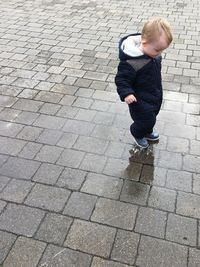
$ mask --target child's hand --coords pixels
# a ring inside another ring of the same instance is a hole
[[[134,102],[137,102],[137,100],[133,94],[130,95],[126,96],[128,97],[124,97],[126,98],[124,99],[127,104],[130,104]]]

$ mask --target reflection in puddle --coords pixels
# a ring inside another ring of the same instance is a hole
[[[130,155],[129,160],[129,164],[125,170],[126,177],[131,180],[139,181],[143,183],[152,184],[154,177],[155,159],[157,158],[158,150],[156,150],[154,146],[156,144],[154,143],[155,144],[150,144],[150,146],[146,149],[139,149],[135,146],[134,145],[133,149],[129,150]]]

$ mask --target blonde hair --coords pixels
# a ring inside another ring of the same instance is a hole
[[[155,17],[150,19],[144,24],[141,35],[142,39],[146,40],[147,42],[151,42],[158,38],[162,33],[162,31],[164,31],[166,38],[167,43],[169,44],[172,42],[173,38],[170,24],[169,23],[165,18],[159,17]]]

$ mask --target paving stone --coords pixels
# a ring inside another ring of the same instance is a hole
[[[168,170],[166,182],[166,185],[168,188],[190,192],[192,191],[192,173],[187,172],[183,171]]]
[[[161,238],[164,238],[166,221],[167,217],[165,212],[159,211],[157,210],[144,207],[140,207],[139,209],[138,216],[136,222],[135,230],[136,232],[144,234]]]
[[[15,263],[15,266],[18,267],[32,266],[36,266],[39,261],[40,257],[41,257],[44,250],[45,250],[46,244],[29,238],[23,237],[19,237],[15,243],[4,263],[4,267],[5,266],[9,267],[14,265],[12,264]]]
[[[148,194],[150,188],[149,185],[139,183],[139,182],[125,180],[123,188],[120,196],[120,200],[127,202],[141,205],[145,205],[147,200]]]
[[[177,207],[176,212],[177,214],[184,215],[190,217],[196,218],[200,218],[200,196],[198,195],[193,194],[189,193],[179,192],[181,193],[178,193],[177,203]]]
[[[189,260],[188,267],[198,267],[200,264],[200,250],[195,248],[189,248]]]
[[[0,229],[15,233],[19,235],[24,235],[28,237],[32,237],[36,231],[40,223],[44,216],[44,212],[38,209],[32,208],[26,206],[13,204],[10,203],[3,212],[0,217]]]
[[[35,174],[32,180],[38,182],[48,184],[55,184],[58,179],[58,178],[63,170],[63,167],[56,165],[45,163],[43,163],[39,168]]]
[[[65,149],[58,160],[57,163],[64,166],[69,167],[78,168],[83,158],[85,153],[83,152],[70,149]]]
[[[0,120],[9,121],[13,122],[18,115],[19,115],[21,111],[9,108],[4,108],[0,113]]]
[[[76,116],[75,115],[75,119],[79,120],[88,121],[88,122],[92,121],[96,113],[97,112],[93,110],[79,109],[79,110]]]
[[[90,108],[90,107],[93,102],[93,100],[88,98],[79,97],[74,101],[73,106],[81,108],[85,108],[86,109]]]
[[[127,267],[129,266],[121,263],[116,262],[103,259],[98,257],[94,257],[92,263],[91,267]]]
[[[0,153],[6,154],[14,156],[18,154],[22,149],[25,146],[26,142],[21,140],[13,139],[5,137],[1,137],[0,135]]]
[[[10,180],[10,178],[4,176],[0,176],[0,192],[3,190]]]
[[[78,135],[71,133],[64,133],[60,139],[57,144],[57,146],[60,146],[66,148],[72,148],[72,147],[76,141],[78,137]]]
[[[65,119],[57,117],[46,115],[40,115],[38,119],[34,122],[34,126],[35,126],[51,129],[61,129],[65,122]]]
[[[25,126],[22,130],[17,136],[17,138],[18,138],[31,141],[35,141],[41,133],[44,130],[41,128],[30,126]]]
[[[0,198],[5,200],[14,202],[18,203],[22,203],[30,191],[34,184],[35,183],[33,183],[29,181],[25,181],[12,179],[6,186],[3,191],[4,192],[0,193]]]
[[[62,136],[62,132],[58,130],[45,129],[40,135],[37,140],[37,142],[43,143],[44,144],[55,145],[61,137]]]
[[[193,192],[196,194],[200,194],[200,174],[195,174],[194,172],[193,177]]]
[[[40,83],[38,80],[37,86],[36,84],[35,89],[43,91],[50,91],[53,86],[53,83],[45,81],[41,81]]]
[[[36,120],[39,115],[40,114],[38,114],[31,112],[24,111],[20,113],[15,120],[15,122],[16,122],[28,125],[32,125],[35,120]]]
[[[0,106],[3,107],[9,107],[13,106],[13,105],[17,100],[16,98],[11,96],[7,96],[1,95],[0,98]]]
[[[0,214],[6,206],[7,204],[8,203],[2,200],[0,200]]]
[[[114,177],[107,176],[99,174],[92,173],[90,172],[87,177],[81,189],[82,192],[86,192],[87,193],[96,195],[101,196],[107,197],[115,199],[118,199],[123,183],[123,181]]]
[[[192,139],[196,138],[195,137],[195,127],[182,124],[174,124],[168,123],[170,124],[165,124],[164,130],[164,134],[168,136],[177,137]]]
[[[99,155],[88,153],[87,153],[84,158],[80,166],[80,169],[87,170],[85,171],[95,172],[99,173],[102,172],[106,162],[107,158],[105,156]],[[81,153],[80,151],[79,153]]]
[[[105,112],[102,112],[98,111],[93,121],[97,124],[110,125],[112,125],[112,123],[114,119],[115,115],[114,117],[114,114]]]
[[[9,137],[14,137],[22,130],[23,126],[23,125],[18,124],[9,122],[0,121],[0,135],[6,136]]]
[[[32,142],[28,142],[19,154],[20,157],[28,159],[33,159],[39,151],[41,149],[42,145],[37,143]]]
[[[136,263],[138,266],[149,267],[163,267],[167,266],[180,267],[180,266],[185,267],[187,266],[187,247],[169,242],[167,241],[157,239],[145,236],[142,236],[141,239],[139,247],[138,256]]]
[[[60,187],[69,188],[67,189],[75,190],[79,190],[84,180],[87,173],[87,172],[77,169],[65,168],[61,175],[60,176],[57,182],[57,185]]]
[[[82,193],[77,192],[73,192],[69,199],[67,204],[63,212],[63,213],[73,217],[77,217],[83,219],[88,220],[90,217],[94,208],[97,198],[97,197],[89,195]]]
[[[176,196],[176,191],[154,186],[151,188],[150,195],[148,201],[148,206],[155,208],[157,208],[163,210],[174,212],[175,208]]]
[[[116,231],[114,228],[109,227],[100,225],[95,223],[78,220],[74,220],[64,245],[73,249],[82,251],[91,254],[100,255],[98,256],[108,257],[110,253]]]
[[[13,157],[10,157],[6,163],[0,168],[0,173],[3,175],[12,177],[17,179],[21,178],[24,179],[31,179],[35,172],[36,172],[40,165],[40,163],[35,161],[17,158]]]
[[[64,132],[68,132],[80,135],[90,135],[92,131],[93,130],[95,125],[89,122],[74,120],[67,120],[66,124],[64,125],[63,130]]]
[[[91,262],[91,256],[81,252],[72,250],[68,248],[59,247],[54,245],[49,244],[45,251],[40,262],[39,267],[42,267],[46,265],[51,267],[55,266],[64,267],[75,267],[73,266],[80,267],[89,267]]]
[[[60,156],[63,150],[64,149],[55,146],[45,145],[44,145],[36,156],[35,159],[39,161],[51,163],[55,163]]]
[[[94,130],[91,135],[91,136],[108,140],[116,141],[120,141],[124,135],[124,129],[119,129],[115,127],[111,126],[100,125],[96,125],[95,129]]]
[[[43,113],[49,115],[55,115],[61,107],[60,105],[51,103],[43,103],[45,104],[41,107],[40,112],[41,113]]]
[[[14,104],[13,108],[21,110],[29,111],[33,112],[37,112],[39,109],[43,104],[43,102],[27,99],[20,99]]]
[[[118,230],[115,241],[111,256],[111,259],[116,260],[120,262],[126,263],[132,265],[134,264],[137,252],[137,249],[139,241],[139,234],[123,230]]]
[[[118,227],[129,230],[132,230],[134,225],[137,211],[137,207],[130,204],[126,204],[118,201],[100,198],[97,202],[95,209],[92,215],[91,220],[94,221],[112,226]]]
[[[200,173],[200,157],[191,155],[185,155],[183,159],[183,169],[187,171],[191,171],[193,172]]]
[[[106,150],[105,155],[109,156],[110,157],[117,158],[121,158],[125,148],[125,145],[124,144],[119,142],[115,142],[111,141],[110,143],[109,141],[109,144]]]
[[[0,232],[0,241],[1,239],[0,244],[0,264],[2,264],[7,255],[10,250],[16,239],[16,236],[13,234],[1,231]]]
[[[93,153],[100,154],[104,154],[105,151],[108,145],[108,142],[104,140],[91,137],[79,136],[76,142],[73,147],[78,150],[80,150]]]
[[[65,237],[69,229],[72,222],[72,219],[66,216],[61,215],[59,214],[51,213],[47,213],[46,217],[45,218],[39,228],[39,229],[36,234],[36,238],[45,242],[52,243],[60,245],[62,245],[65,239]]]
[[[180,170],[182,166],[182,155],[180,153],[176,153],[165,151],[160,151],[160,156],[158,160],[158,164],[160,167],[169,168]]]
[[[52,92],[48,92],[42,91],[40,92],[39,92],[35,98],[37,100],[47,102],[54,103],[58,103],[61,99],[64,96],[61,94],[56,93]]]
[[[188,153],[189,149],[189,140],[181,138],[174,137],[170,137],[168,138],[168,142],[167,149],[172,152]]]
[[[79,110],[80,109],[76,107],[66,106],[62,106],[61,108],[57,113],[57,115],[61,117],[65,117],[68,118],[73,119],[78,112]]]
[[[168,240],[180,243],[187,245],[196,246],[197,226],[197,220],[181,216],[173,214],[169,214],[167,223],[166,236],[166,237]]]
[[[58,212],[62,210],[63,209],[66,202],[69,197],[70,193],[70,191],[62,188],[53,187],[48,185],[36,184],[26,199],[25,203],[28,205],[33,206],[52,211],[56,211]]]

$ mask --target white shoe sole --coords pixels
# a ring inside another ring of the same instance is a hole
[[[153,139],[151,138],[146,137],[145,136],[146,140],[151,141],[155,141],[159,140],[159,137]]]

